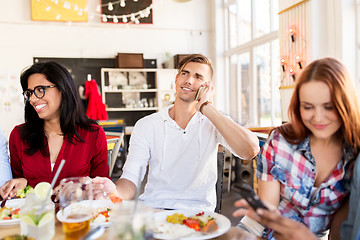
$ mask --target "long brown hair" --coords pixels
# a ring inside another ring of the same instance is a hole
[[[300,111],[300,105],[299,92],[302,85],[311,81],[319,81],[325,83],[329,87],[332,101],[341,122],[341,127],[336,134],[338,138],[350,144],[354,149],[357,154],[360,149],[360,114],[359,103],[357,93],[347,70],[345,66],[339,61],[333,58],[323,58],[314,61],[306,67],[296,80],[295,88],[289,105],[288,112],[290,123],[281,126],[276,128],[285,138],[289,143],[296,144],[302,141],[309,135],[310,131],[304,124],[301,118]]]

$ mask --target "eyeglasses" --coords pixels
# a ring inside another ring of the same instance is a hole
[[[45,96],[45,92],[46,88],[51,88],[56,87],[56,85],[46,86],[39,85],[34,88],[34,90],[32,90],[28,89],[23,92],[23,94],[25,101],[29,101],[33,93],[34,93],[37,98],[40,99],[44,97]]]

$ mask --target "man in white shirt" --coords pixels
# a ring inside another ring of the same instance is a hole
[[[114,184],[107,178],[97,178],[93,180],[95,192],[98,198],[104,192],[108,194],[114,192],[124,199],[132,199],[135,195],[145,174],[147,165],[149,165],[149,172],[144,192],[139,198],[146,205],[156,208],[179,209],[193,209],[207,211],[214,211],[216,204],[216,193],[215,186],[217,179],[217,150],[220,143],[242,159],[252,159],[259,151],[258,139],[252,132],[236,123],[230,118],[219,112],[210,101],[213,90],[211,82],[213,71],[210,60],[199,54],[194,54],[185,58],[179,63],[178,72],[175,79],[176,89],[176,95],[174,105],[139,120],[135,125],[131,136],[128,156],[124,166],[121,178]],[[196,94],[200,87],[205,87],[205,91],[196,100]]]
[[[1,127],[0,130],[0,187],[7,181],[11,179],[12,179],[12,174],[9,161],[8,150],[6,138],[3,133]]]

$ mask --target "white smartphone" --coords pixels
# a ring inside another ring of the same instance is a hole
[[[195,100],[198,101],[203,97],[205,93],[208,89],[208,87],[204,86],[203,86],[199,88],[195,97]]]

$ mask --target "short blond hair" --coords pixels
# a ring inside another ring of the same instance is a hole
[[[193,62],[200,63],[208,65],[211,71],[211,79],[213,75],[213,70],[211,61],[208,58],[201,54],[192,54],[183,58],[179,63],[177,67],[179,74],[189,62]]]

